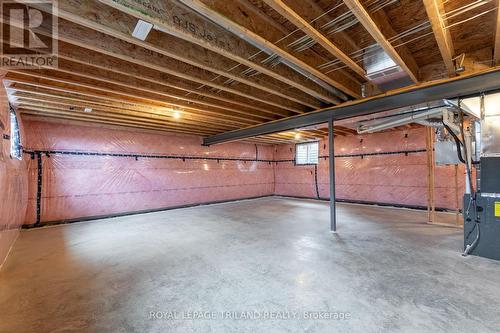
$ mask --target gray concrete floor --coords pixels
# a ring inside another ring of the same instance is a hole
[[[500,263],[476,257],[461,258],[462,233],[460,229],[427,225],[425,212],[343,204],[339,208],[339,232],[335,235],[328,232],[328,203],[294,199],[264,198],[254,200],[176,210],[40,229],[22,232],[0,275],[0,332],[334,332],[498,332],[500,328]],[[345,320],[305,318],[304,311],[313,315],[348,316]],[[292,318],[261,319],[272,315]],[[259,319],[240,319],[245,314]],[[206,318],[193,320],[188,317],[195,315]]]

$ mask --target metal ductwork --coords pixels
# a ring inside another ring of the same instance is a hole
[[[448,112],[448,108],[440,107],[417,113],[413,113],[409,115],[390,120],[379,124],[375,125],[368,126],[362,125],[358,127],[358,134],[372,133],[404,125],[420,121],[431,120],[435,120],[436,117],[442,116],[444,112]]]

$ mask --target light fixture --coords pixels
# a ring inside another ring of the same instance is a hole
[[[92,112],[92,108],[89,107],[85,107],[83,111],[87,113],[88,113]]]
[[[297,140],[301,139],[301,134],[297,132],[295,134],[295,139]]]
[[[173,113],[173,118],[176,119],[180,119],[181,117],[181,112],[176,110],[174,110]]]
[[[150,23],[139,19],[132,33],[132,36],[140,40],[145,41],[145,40],[153,27],[153,24]]]

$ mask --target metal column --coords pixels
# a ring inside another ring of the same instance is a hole
[[[328,139],[329,137],[329,172],[330,194],[330,212],[331,232],[336,232],[337,227],[336,224],[336,214],[335,191],[335,167],[334,160],[335,162],[334,153],[334,135],[333,118],[328,121],[329,134]]]

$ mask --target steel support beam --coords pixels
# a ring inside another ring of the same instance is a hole
[[[500,66],[486,71],[466,76],[462,76],[427,84],[401,89],[376,96],[342,104],[334,107],[319,110],[312,112],[242,129],[210,136],[204,139],[204,145],[211,145],[231,141],[239,140],[256,136],[270,134],[319,124],[327,122],[331,119],[338,120],[386,111],[441,99],[448,99],[475,95],[500,89]]]
[[[337,229],[336,219],[335,184],[335,168],[334,145],[334,123],[333,119],[328,120],[329,137],[328,135],[329,141],[329,174],[330,196],[330,231],[335,233]]]

